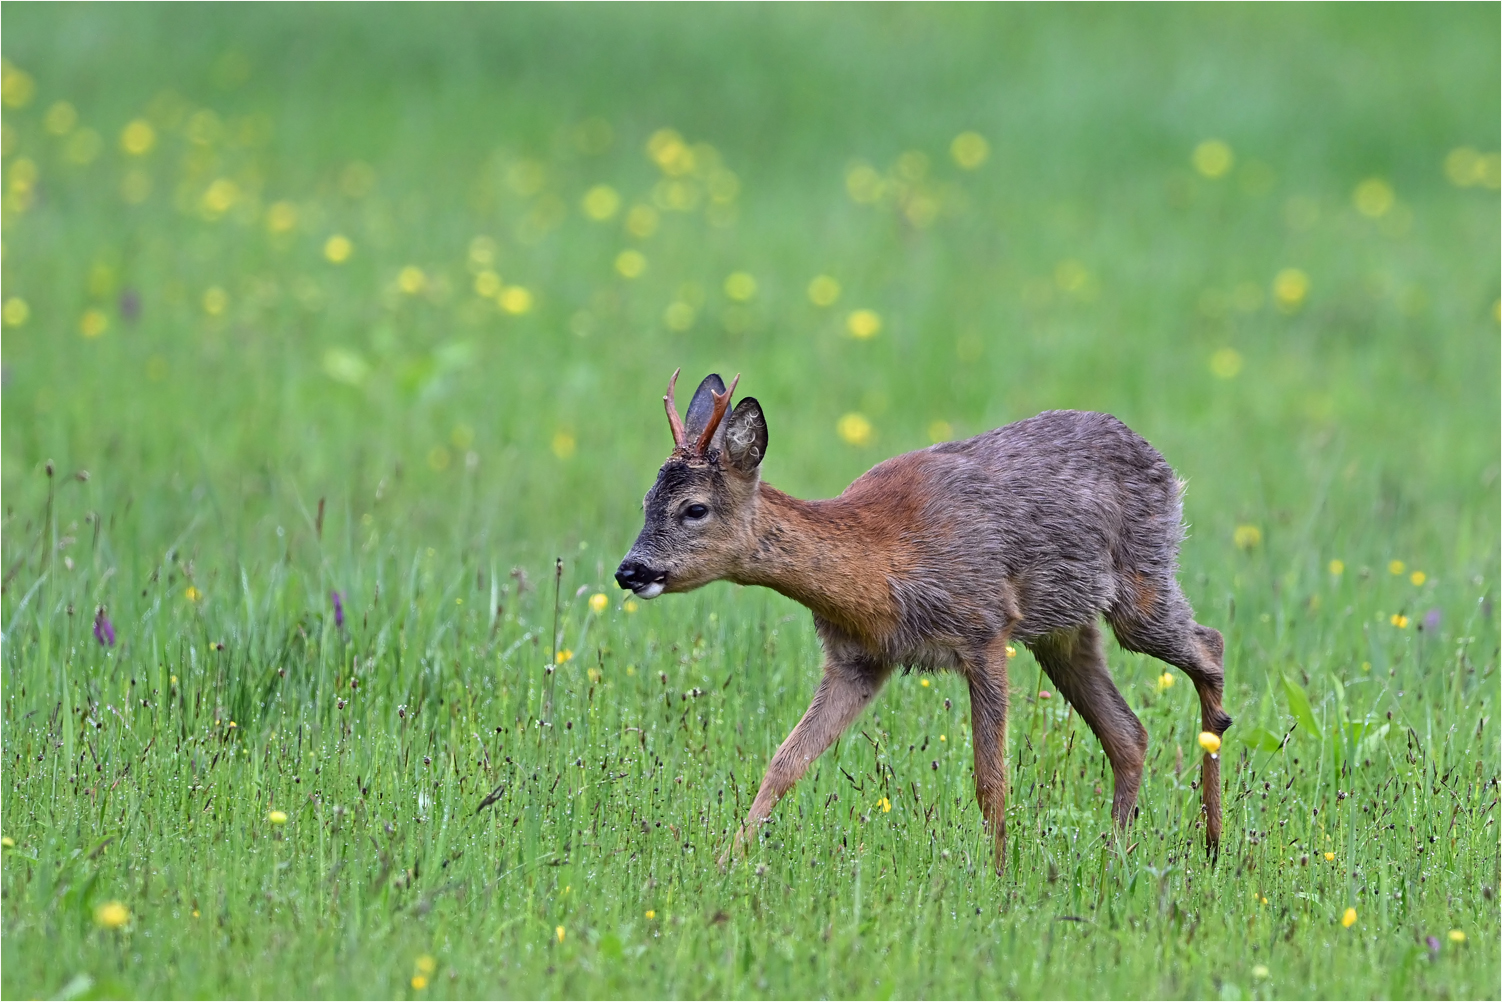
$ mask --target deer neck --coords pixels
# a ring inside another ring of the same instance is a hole
[[[737,576],[738,583],[764,585],[808,607],[814,614],[874,642],[895,629],[897,611],[888,583],[897,562],[890,520],[879,520],[866,506],[846,497],[815,501],[801,500],[760,483],[752,523],[754,543]]]

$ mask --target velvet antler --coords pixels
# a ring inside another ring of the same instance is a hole
[[[713,409],[710,417],[696,444],[695,449],[697,453],[703,454],[707,448],[724,416],[739,379],[739,372],[726,391],[722,394],[712,392]]]
[[[676,381],[681,369],[675,369],[668,386],[667,392],[663,399],[667,416],[673,436],[676,450],[686,447],[686,433],[681,419],[674,404],[674,392]]]

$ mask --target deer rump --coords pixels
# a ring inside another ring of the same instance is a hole
[[[747,397],[730,411],[730,391],[710,375],[695,394],[686,425],[678,419],[670,390],[665,402],[676,447],[645,500],[645,526],[617,573],[619,583],[645,597],[695,588],[715,579],[768,586],[810,607],[824,648],[823,678],[806,714],[776,753],[732,851],[769,818],[777,801],[868,704],[895,667],[959,671],[970,686],[978,802],[995,836],[998,869],[1005,859],[1007,644],[1024,643],[1100,740],[1115,771],[1112,817],[1123,827],[1133,820],[1148,735],[1109,677],[1099,623],[1103,616],[1124,648],[1156,656],[1188,673],[1200,697],[1202,728],[1218,737],[1232,723],[1221,707],[1223,642],[1219,632],[1197,624],[1175,577],[1182,538],[1182,483],[1152,446],[1110,414],[1052,411],[961,441],[944,443],[884,461],[830,501],[796,500],[759,480],[768,432],[758,401]],[[1202,795],[1207,844],[1213,851],[1220,839],[1219,762],[1209,750],[1202,761]]]

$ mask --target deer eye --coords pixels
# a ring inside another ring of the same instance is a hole
[[[699,503],[695,503],[686,507],[683,511],[683,516],[688,519],[697,520],[705,518],[709,512],[707,506]]]

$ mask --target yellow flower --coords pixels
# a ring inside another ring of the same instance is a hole
[[[44,128],[51,134],[60,136],[65,135],[73,129],[77,122],[78,116],[76,110],[72,104],[66,101],[57,101],[49,108],[44,117]]]
[[[947,742],[947,735],[941,734],[938,739],[942,742]]]
[[[96,924],[103,928],[112,929],[118,929],[130,922],[131,914],[127,907],[117,900],[113,900],[95,907],[94,916]]]
[[[5,106],[15,108],[24,107],[33,98],[35,91],[35,81],[30,74],[6,61],[0,65],[0,100]]]
[[[977,132],[967,131],[957,135],[951,143],[950,152],[952,157],[961,168],[971,170],[978,168],[989,158],[990,149],[987,140]]]
[[[1330,574],[1337,576],[1342,575],[1345,568],[1343,561],[1339,559],[1332,559],[1328,565],[1328,570]]]
[[[1401,614],[1393,614],[1390,618],[1391,625],[1401,629],[1406,629],[1409,623],[1408,616]]]
[[[14,848],[16,844],[14,840],[8,836],[0,837],[0,846],[7,849]]]
[[[634,279],[640,276],[646,270],[647,264],[646,258],[639,252],[633,249],[628,249],[620,253],[615,260],[615,269],[622,276],[629,279]]]
[[[1256,980],[1266,980],[1270,975],[1270,969],[1265,965],[1258,964],[1253,966],[1251,970],[1252,977]]]
[[[879,333],[882,327],[881,317],[875,311],[868,309],[858,309],[849,314],[847,321],[847,330],[852,337],[861,340],[867,340]]]
[[[628,213],[626,219],[626,230],[634,236],[643,239],[652,235],[657,229],[659,220],[658,213],[652,207],[645,205],[636,205]]]
[[[271,810],[267,816],[269,822],[275,825],[285,825],[289,817],[284,811],[278,810]]]
[[[1379,218],[1391,210],[1395,201],[1394,191],[1388,183],[1378,178],[1369,178],[1359,183],[1353,193],[1353,202],[1359,213],[1370,218]]]
[[[576,447],[576,442],[572,433],[560,429],[553,437],[551,445],[552,450],[559,459],[568,459],[574,454]]]
[[[415,963],[415,967],[418,972],[424,975],[432,975],[436,970],[437,964],[435,959],[431,955],[423,954],[416,958]]]
[[[480,267],[487,267],[493,264],[497,250],[497,243],[488,236],[481,235],[472,238],[468,247],[468,257],[471,264]]]
[[[289,231],[297,224],[297,210],[293,204],[287,201],[278,201],[269,208],[267,216],[267,226],[270,231],[276,233],[281,233]]]
[[[410,981],[411,987],[415,990],[422,990],[426,988],[428,983],[428,978],[423,975],[419,974],[413,976]]]
[[[18,327],[26,323],[30,315],[29,305],[24,299],[17,297],[11,297],[5,301],[3,309],[0,309],[0,316],[6,326]]]
[[[1448,932],[1448,937],[1451,942],[1458,944],[1465,943],[1467,939],[1466,933],[1458,929],[1453,929]]]
[[[1406,564],[1400,560],[1394,560],[1389,563],[1388,568],[1390,573],[1395,576],[1400,576],[1406,571]]]
[[[874,430],[869,420],[859,413],[853,412],[846,414],[840,418],[837,424],[837,432],[844,441],[852,445],[859,446],[867,445],[871,441]]]
[[[569,661],[573,658],[573,654],[571,650],[566,648],[557,651],[555,657],[556,663],[560,665]]]
[[[928,428],[928,434],[931,442],[938,443],[950,440],[954,434],[952,426],[946,421],[939,420],[931,423]]]
[[[146,154],[154,147],[156,140],[156,132],[150,123],[143,119],[137,119],[130,122],[122,132],[120,140],[121,147],[126,153],[137,156]]]
[[[841,287],[838,281],[829,275],[818,275],[810,282],[807,291],[808,298],[815,306],[828,307],[838,300],[841,291]]]
[[[1218,350],[1211,356],[1209,365],[1212,373],[1219,378],[1227,380],[1234,378],[1242,369],[1244,362],[1242,355],[1235,349],[1230,347],[1225,347]]]
[[[693,306],[678,299],[668,305],[664,312],[664,323],[671,330],[681,332],[686,331],[692,327],[696,316],[696,312]]]
[[[1410,580],[1413,585],[1418,586],[1423,585],[1426,580],[1426,574],[1422,571],[1414,571],[1410,576]]]
[[[622,609],[628,614],[633,614],[639,609],[639,603],[633,598],[628,598],[623,602]]]
[[[92,308],[85,311],[80,320],[79,328],[82,335],[90,339],[98,337],[105,333],[108,328],[108,318],[102,310],[96,308]]]
[[[888,813],[892,810],[889,798],[884,796],[877,803],[884,813]]]
[[[608,606],[608,598],[606,594],[602,593],[596,593],[589,598],[589,609],[596,614],[604,613]]]
[[[1222,742],[1220,737],[1213,732],[1203,731],[1199,735],[1198,742],[1203,749],[1214,756],[1220,750]]]
[[[1352,907],[1348,907],[1344,912],[1341,918],[1341,923],[1344,928],[1349,928],[1356,923],[1358,917],[1356,910]]]
[[[556,927],[555,932],[557,942],[561,944],[565,938],[565,931],[564,926],[560,925]]]
[[[1457,147],[1447,155],[1444,162],[1444,170],[1447,177],[1455,186],[1466,187],[1481,184],[1484,177],[1484,165],[1482,155],[1476,150],[1470,147]]]
[[[648,920],[654,920],[656,917],[656,913],[654,909],[649,909],[645,911],[645,918]]]
[[[228,297],[224,290],[216,285],[206,290],[202,298],[202,304],[205,312],[212,316],[217,316],[224,312],[228,304]]]
[[[1306,273],[1296,268],[1287,268],[1282,270],[1275,276],[1272,287],[1274,297],[1280,309],[1289,313],[1296,311],[1302,304],[1309,290],[1310,282]]]
[[[397,282],[401,291],[409,295],[415,295],[423,291],[427,285],[427,277],[421,268],[409,264],[399,272]]]
[[[1323,854],[1326,861],[1333,861],[1336,855],[1332,852],[1327,852]]]
[[[921,686],[926,688],[930,686],[930,680],[927,678],[923,678],[919,681]]]
[[[1170,673],[1165,671],[1160,675],[1156,681],[1155,686],[1158,692],[1162,692],[1173,687],[1176,683],[1176,678]]]
[[[185,589],[184,596],[191,602],[199,602],[203,597],[203,593],[194,586],[190,585]]]
[[[581,202],[584,213],[594,221],[605,221],[615,216],[620,206],[620,196],[611,186],[601,184],[590,188]]]
[[[220,178],[213,181],[205,191],[201,199],[201,207],[207,216],[216,217],[228,211],[240,198],[240,188],[234,181],[224,178]]]
[[[494,271],[487,268],[481,270],[476,274],[473,287],[476,294],[486,298],[491,298],[497,296],[503,288],[500,276]]]
[[[324,254],[327,260],[335,264],[341,264],[348,260],[353,250],[353,244],[348,238],[340,234],[336,234],[329,237],[324,246]]]
[[[508,286],[497,297],[498,304],[504,312],[514,315],[519,315],[527,313],[533,308],[534,300],[532,293],[527,288],[520,286]]]
[[[1244,524],[1236,527],[1233,534],[1233,542],[1240,550],[1252,550],[1262,543],[1262,533],[1258,527],[1250,524]]]
[[[1197,144],[1190,159],[1194,167],[1201,175],[1212,179],[1219,178],[1228,173],[1234,164],[1234,155],[1230,146],[1220,139],[1209,139]]]
[[[757,285],[755,278],[747,272],[737,271],[727,277],[723,286],[725,294],[731,299],[740,302],[748,301],[755,296]]]

